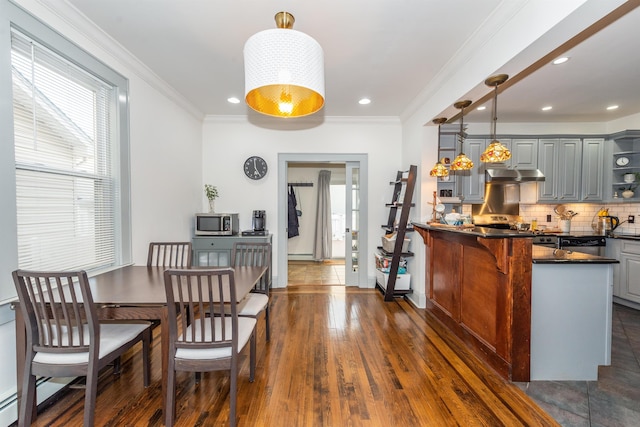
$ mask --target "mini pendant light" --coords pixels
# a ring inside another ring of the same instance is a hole
[[[473,102],[469,100],[465,100],[454,103],[454,107],[461,110],[460,127],[459,139],[461,147],[461,150],[457,157],[454,159],[451,165],[451,170],[458,171],[462,171],[471,170],[474,165],[471,159],[466,156],[462,151],[462,148],[464,140],[464,126],[463,122],[464,112],[464,108],[468,107]]]
[[[245,100],[248,106],[259,113],[276,117],[300,117],[312,114],[320,110],[324,104],[324,56],[322,48],[316,40],[304,33],[293,30],[294,17],[289,12],[280,12],[275,15],[277,28],[258,32],[248,39],[244,47],[245,83]]]
[[[505,82],[510,77],[506,74],[500,74],[488,78],[485,80],[485,84],[490,87],[494,87],[494,96],[492,110],[492,141],[479,158],[482,162],[497,163],[505,162],[511,158],[511,153],[509,149],[497,140],[496,135],[497,113],[497,108],[498,86]]]
[[[440,160],[435,165],[430,172],[430,176],[435,177],[445,177],[449,176],[449,171],[444,164]],[[441,125],[446,122],[447,118],[439,118],[433,119],[433,123],[438,125],[438,156],[440,152],[440,150]]]

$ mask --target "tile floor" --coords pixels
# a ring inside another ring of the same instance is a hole
[[[622,426],[626,427],[640,426],[640,311],[614,303],[613,313],[612,366],[600,366],[598,381],[536,381],[528,383],[516,383],[522,389],[563,426],[614,427]]]
[[[332,260],[320,262],[312,261],[294,261],[290,260],[288,263],[288,281],[290,285],[318,285],[322,284],[329,285],[345,285],[345,269],[344,260]]]

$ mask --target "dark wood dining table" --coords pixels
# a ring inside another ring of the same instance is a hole
[[[168,356],[168,313],[163,273],[167,269],[160,267],[134,266],[126,266],[93,276],[89,279],[93,299],[98,311],[98,315],[101,320],[154,320],[159,321],[162,355],[162,389],[163,409],[167,388]],[[234,272],[237,302],[241,302],[260,279],[266,271],[266,267],[235,267]],[[26,335],[24,319],[16,301],[15,318],[16,334],[17,394],[21,398],[21,388],[26,350]]]

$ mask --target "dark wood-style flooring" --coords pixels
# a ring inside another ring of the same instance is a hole
[[[342,286],[312,286],[308,285],[273,291],[271,303],[271,341],[265,345],[263,319],[258,320],[258,353],[255,383],[248,382],[248,353],[243,353],[239,381],[237,422],[239,426],[551,426],[559,425],[535,404],[518,386],[504,381],[471,354],[424,312],[401,299],[386,303],[377,291],[355,289]],[[101,376],[96,409],[96,426],[162,426],[160,386],[160,346],[157,338],[154,342],[152,366],[152,385],[145,390],[142,386],[139,354],[130,354],[123,362],[121,377],[114,376],[108,368]],[[229,408],[229,381],[226,372],[204,373],[201,383],[196,385],[194,375],[178,373],[177,426],[219,426],[228,424]],[[84,391],[80,389],[70,389],[58,401],[41,410],[36,426],[81,426]]]

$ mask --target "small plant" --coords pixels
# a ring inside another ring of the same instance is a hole
[[[632,172],[634,173],[629,173],[634,175],[634,181],[630,183],[628,183],[623,186],[619,187],[620,192],[621,191],[635,191],[635,190],[640,184],[640,172]]]
[[[213,201],[217,198],[219,197],[217,187],[209,184],[205,184],[205,192],[206,196],[209,201]]]

